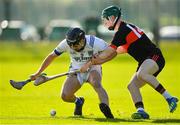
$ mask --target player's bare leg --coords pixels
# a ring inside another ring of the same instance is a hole
[[[157,64],[154,60],[150,59],[146,59],[142,64],[139,69],[137,73],[137,78],[140,80],[142,80],[146,82],[151,86],[158,92],[163,95],[166,100],[167,101],[169,106],[170,112],[174,112],[177,106],[178,99],[174,97],[171,96],[167,91],[159,82],[153,74],[155,74],[159,69],[158,65]]]
[[[141,65],[137,73],[137,75],[138,79],[146,82],[151,86],[154,88],[155,88],[160,84],[156,78],[156,77],[152,75],[157,72],[159,69],[158,65],[157,64],[154,60],[150,59],[146,59]]]
[[[81,87],[80,83],[79,82],[77,79],[78,78],[74,75],[67,77],[67,79],[66,79],[62,89],[61,97],[64,101],[69,102],[75,102],[76,98],[76,96],[74,95],[76,91],[80,89]]]
[[[74,75],[70,76],[68,76],[67,79],[66,79],[62,90],[61,97],[65,102],[71,102],[76,104],[75,111],[74,110],[74,115],[82,115],[82,107],[84,103],[84,98],[82,97],[77,97],[75,96],[75,92],[81,88],[81,86],[76,76]]]
[[[93,87],[96,92],[97,92],[100,102],[99,106],[100,108],[100,109],[106,117],[107,118],[114,118],[113,114],[112,114],[110,109],[109,106],[109,99],[107,94],[104,88],[102,87],[101,80],[102,79],[100,74],[95,70],[91,71],[89,76],[88,81]]]
[[[100,101],[101,103],[105,103],[105,104],[109,105],[109,101],[108,96],[106,92],[102,86],[101,81],[101,77],[99,73],[97,71],[93,70],[93,72],[92,70],[89,76],[88,81],[92,86],[97,93]]]
[[[141,93],[140,92],[140,88],[144,86],[145,84],[145,82],[138,79],[136,74],[134,74],[128,86],[128,89],[130,93],[135,106],[137,108],[137,112],[132,114],[131,118],[132,117],[134,119],[148,119],[149,117],[149,116],[144,110],[144,105],[142,99]]]
[[[137,80],[137,76],[135,73],[130,81],[129,86],[128,84],[128,89],[130,92],[132,99],[135,105],[137,102],[141,102],[142,101],[142,97],[140,92],[140,88],[146,84],[142,81],[138,79]]]

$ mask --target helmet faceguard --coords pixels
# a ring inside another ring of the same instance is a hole
[[[104,18],[108,20],[110,20],[111,16],[115,16],[117,18],[115,18],[113,26],[112,26],[107,29],[111,30],[115,30],[114,29],[118,21],[121,16],[121,8],[119,8],[116,6],[110,6],[106,8],[102,11],[102,15],[101,18],[104,19]]]
[[[79,52],[79,51],[83,50],[86,44],[85,36],[85,32],[79,28],[73,28],[69,30],[66,35],[66,39],[67,43],[70,47],[71,48],[74,50]]]

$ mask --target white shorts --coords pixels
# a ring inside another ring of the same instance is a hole
[[[100,74],[101,77],[102,75],[102,69],[101,65],[93,65],[87,72],[83,73],[77,73],[77,78],[81,85],[86,82],[87,82],[87,81],[89,77],[90,72],[95,70],[96,71]]]

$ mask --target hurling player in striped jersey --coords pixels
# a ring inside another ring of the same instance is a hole
[[[116,56],[118,52],[118,54],[128,53],[131,56],[138,62],[138,66],[136,71],[132,77],[128,86],[128,89],[130,93],[135,106],[137,110],[137,112],[133,113],[131,117],[134,119],[149,119],[149,114],[145,111],[143,102],[142,97],[140,92],[140,88],[144,86],[146,83],[163,96],[167,102],[168,103],[170,112],[174,112],[177,106],[178,99],[177,98],[172,96],[156,78],[163,68],[165,64],[165,61],[160,49],[154,44],[152,42],[140,28],[133,24],[129,23],[126,22],[121,19],[121,10],[119,7],[115,6],[109,6],[102,11],[102,19],[104,26],[108,28],[110,30],[114,30],[115,34],[113,38],[109,47],[104,51],[98,55],[96,55],[87,63],[81,68],[81,72],[83,72],[87,70],[91,65],[97,64],[101,64],[110,60]]]

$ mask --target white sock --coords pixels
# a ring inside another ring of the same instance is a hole
[[[172,96],[166,91],[162,94],[165,99],[170,98],[172,98]]]
[[[79,99],[78,97],[77,97],[76,97],[75,102],[76,104]]]
[[[144,108],[140,107],[136,109],[138,110],[136,111],[144,111]]]

